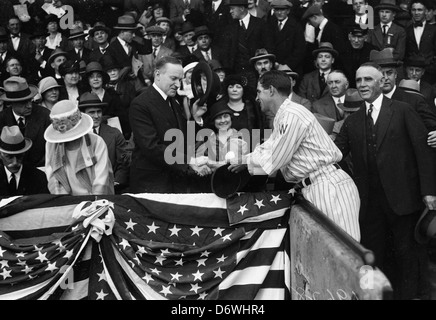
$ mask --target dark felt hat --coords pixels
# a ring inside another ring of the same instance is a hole
[[[80,73],[80,62],[78,61],[67,60],[60,64],[59,67],[59,74],[62,76],[64,76],[69,73],[75,73],[73,72]]]
[[[247,6],[248,8],[248,0],[228,0],[224,3],[227,5],[232,6]]]
[[[317,5],[311,5],[304,13],[302,17],[302,19],[303,21],[313,16],[314,15],[323,15],[322,9]]]
[[[109,75],[105,71],[102,66],[99,62],[91,61],[86,66],[85,73],[86,77],[90,78],[89,77],[93,72],[97,72],[101,74],[103,77],[103,83],[108,83],[110,79]]]
[[[334,49],[332,44],[329,42],[321,42],[318,48],[312,51],[312,55],[315,57],[321,52],[328,52],[332,54],[335,59],[338,55],[338,51]]]
[[[393,48],[386,48],[380,51],[375,50],[371,50],[370,55],[370,61],[375,63],[379,65],[381,67],[397,67],[403,64],[401,63],[403,62],[394,59],[393,54]]]
[[[232,196],[246,186],[251,176],[247,169],[243,170],[242,172],[236,173],[232,172],[228,170],[230,163],[217,168],[212,175],[211,184],[212,191],[219,197],[224,198],[228,198]]]
[[[386,9],[390,10],[395,11],[395,12],[400,11],[400,7],[396,4],[396,0],[381,0],[379,4],[375,8],[375,10],[379,10]]]
[[[266,49],[262,48],[255,50],[255,55],[251,58],[250,58],[249,62],[252,64],[259,60],[264,59],[269,59],[274,65],[276,58],[277,57],[273,54],[269,53],[268,52]]]
[[[409,56],[409,57],[405,59],[404,64],[406,67],[409,66],[425,68],[427,65],[427,63],[425,59],[422,55],[412,55],[414,56]]]
[[[198,37],[198,36],[203,35],[209,35],[212,39],[214,35],[212,31],[210,31],[208,27],[203,25],[203,26],[196,27],[194,30],[195,34],[193,37],[193,40],[196,41]]]
[[[84,112],[86,108],[91,107],[98,107],[103,109],[104,108],[108,106],[108,103],[104,102],[102,102],[98,96],[93,92],[86,92],[82,94],[81,94],[79,98],[79,100],[78,107],[80,111]]]
[[[94,37],[94,33],[97,31],[103,31],[107,33],[109,35],[111,34],[111,30],[110,28],[106,26],[104,22],[96,22],[93,27],[93,28],[90,29],[88,33],[91,36],[89,37]]]
[[[203,105],[211,96],[214,100],[219,93],[221,88],[220,80],[218,76],[211,68],[208,63],[204,61],[200,61],[194,68],[191,78],[191,85],[195,100],[200,99],[199,105]],[[201,80],[201,75],[204,75],[206,79],[207,85],[205,90],[203,91]]]

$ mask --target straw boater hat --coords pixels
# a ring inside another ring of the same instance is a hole
[[[38,82],[38,87],[39,93],[41,96],[47,91],[53,88],[59,88],[61,87],[56,80],[56,79],[50,76],[49,76],[40,80],[39,84]]]
[[[331,53],[335,59],[338,55],[338,51],[334,49],[332,44],[329,42],[321,42],[318,48],[312,51],[312,56],[316,58],[318,54],[318,53],[325,52]]]
[[[19,102],[29,100],[33,98],[38,92],[38,88],[34,85],[28,85],[27,80],[21,77],[13,76],[4,81],[3,84],[4,93],[0,97],[0,99],[6,102]]]
[[[98,107],[103,109],[104,108],[108,106],[108,102],[102,102],[97,95],[93,92],[84,92],[79,98],[79,100],[78,107],[81,112],[85,112],[86,108],[91,107]]]
[[[415,230],[415,238],[418,243],[422,244],[426,244],[432,239],[436,238],[436,210],[429,210],[426,208],[421,215],[416,225]]]
[[[77,105],[69,100],[61,100],[54,105],[50,113],[50,117],[52,124],[45,129],[44,137],[47,142],[52,143],[62,143],[75,140],[85,135],[91,131],[93,127],[93,121],[91,117],[85,113],[81,113]]]
[[[255,50],[255,55],[248,61],[252,64],[261,59],[269,59],[274,65],[276,58],[277,57],[273,54],[268,53],[268,52],[266,49],[262,48]]]
[[[68,39],[68,40],[72,40],[80,38],[85,38],[86,36],[86,35],[82,27],[76,26],[76,27],[70,30],[70,35]]]
[[[113,29],[120,30],[136,30],[139,28],[134,18],[130,15],[123,15],[119,17],[117,21],[117,25],[113,27]]]
[[[397,67],[403,64],[401,63],[403,62],[394,59],[393,54],[393,48],[386,48],[380,51],[375,50],[371,50],[370,55],[370,61],[375,63],[379,65],[381,67]]]
[[[23,137],[23,136],[18,126],[14,125],[9,127],[7,126],[3,127],[0,137],[0,152],[11,154],[21,154],[25,152],[31,148],[32,144],[31,139]]]

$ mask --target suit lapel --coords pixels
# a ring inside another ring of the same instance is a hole
[[[154,105],[156,110],[163,115],[165,119],[169,122],[170,126],[174,128],[178,128],[179,123],[174,113],[169,105],[163,98],[157,90],[153,87],[151,87],[151,90],[153,90],[154,99],[157,101]]]
[[[256,22],[253,16],[251,16],[249,22],[249,24],[247,30],[247,38],[249,38],[251,34],[251,32],[252,34],[255,28],[255,24]]]
[[[386,98],[387,97],[383,97],[383,99],[379,115],[377,119],[376,128],[377,126],[377,144],[376,142],[377,147],[377,151],[378,151],[385,136],[393,113],[392,102],[391,100]]]
[[[356,130],[357,137],[357,141],[361,141],[362,145],[361,146],[363,152],[362,152],[365,163],[367,166],[367,158],[366,127],[366,107],[364,102],[362,102],[362,104],[358,111],[355,112],[356,116],[356,124],[355,124],[357,131]]]
[[[384,45],[384,41],[382,32],[381,27],[379,24],[375,29],[374,32],[374,34],[378,43],[379,43],[381,47],[382,46]]]

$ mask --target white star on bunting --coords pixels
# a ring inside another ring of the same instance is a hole
[[[270,202],[274,202],[276,205],[278,201],[283,199],[280,198],[280,195],[274,196],[273,194],[272,196],[272,200],[271,198]]]
[[[236,212],[240,212],[242,216],[244,213],[244,212],[250,210],[245,207],[248,205],[243,205],[245,206],[240,206],[240,209]]]

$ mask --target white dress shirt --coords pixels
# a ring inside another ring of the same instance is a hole
[[[375,124],[378,118],[380,111],[383,99],[384,94],[380,94],[380,95],[376,100],[372,102],[373,108],[372,115],[371,113],[372,117],[374,124]],[[366,109],[366,114],[368,114],[370,103],[365,101]]]
[[[423,33],[426,22],[425,20],[422,27],[414,27],[414,33],[418,48],[419,50],[421,38]]]

